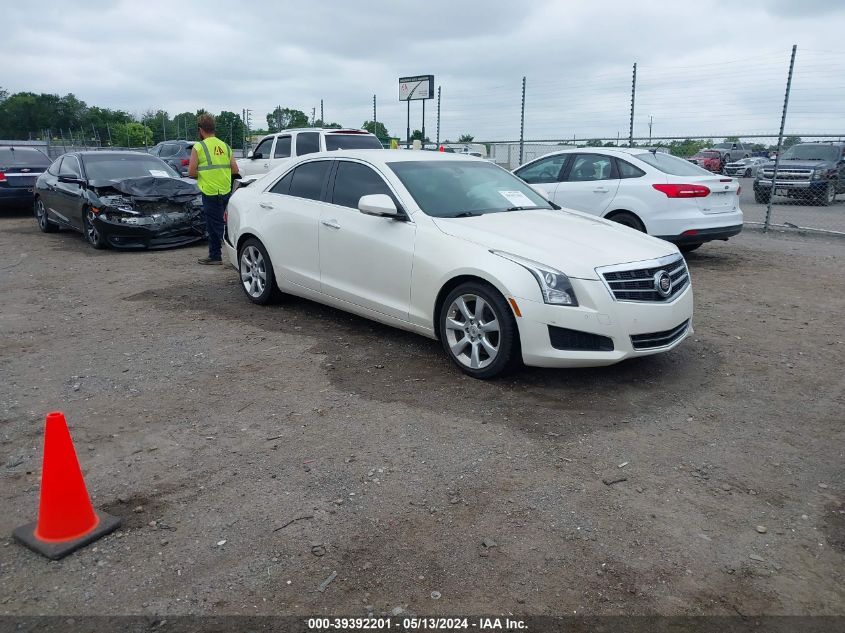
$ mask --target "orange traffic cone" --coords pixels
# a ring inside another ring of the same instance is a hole
[[[55,561],[111,532],[120,525],[120,518],[93,510],[63,412],[54,412],[47,415],[45,433],[40,502],[37,522],[27,524],[14,530],[13,536],[29,548]]]

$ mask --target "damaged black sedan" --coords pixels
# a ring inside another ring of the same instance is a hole
[[[193,181],[184,180],[164,161],[148,154],[112,151],[69,152],[58,159],[36,180],[34,210],[38,225],[43,232],[51,232],[66,227],[82,232],[89,244],[95,248],[155,249],[189,244],[206,238],[199,188]]]

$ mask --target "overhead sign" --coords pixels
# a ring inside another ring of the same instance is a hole
[[[399,101],[434,99],[434,75],[424,75],[422,76],[404,77],[399,79]]]

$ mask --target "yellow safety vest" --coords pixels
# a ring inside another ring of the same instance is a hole
[[[197,179],[199,188],[203,194],[211,196],[228,194],[231,190],[231,150],[226,143],[215,137],[210,137],[200,141],[193,146],[198,158]]]

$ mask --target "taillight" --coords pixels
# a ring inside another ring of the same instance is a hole
[[[224,224],[228,222],[228,210],[224,210],[223,221],[224,219]]]
[[[184,166],[188,166],[189,164],[189,159],[184,158],[182,159],[181,160],[181,165]]]
[[[705,197],[709,195],[711,191],[708,187],[702,185],[682,184],[652,184],[653,188],[663,193],[669,198],[690,198]]]
[[[2,171],[0,171],[0,182],[4,182],[7,180],[4,172]]]
[[[736,193],[738,197],[741,193],[741,185],[738,185],[737,191]]]

